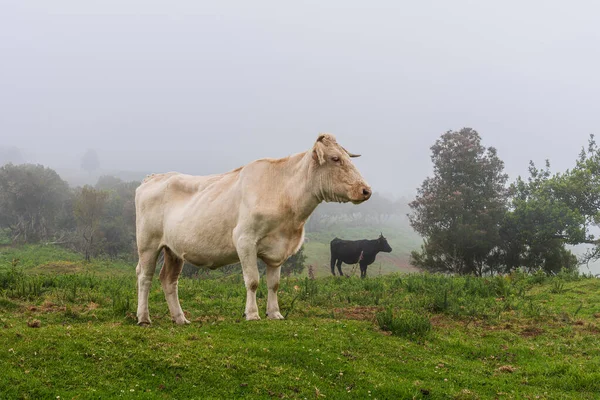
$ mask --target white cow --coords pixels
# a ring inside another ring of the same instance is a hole
[[[261,159],[227,173],[207,176],[192,176],[174,172],[150,175],[136,190],[136,231],[139,260],[136,270],[137,274],[138,302],[137,315],[139,325],[149,325],[148,296],[159,253],[164,249],[164,264],[160,274],[160,280],[173,321],[178,324],[188,324],[180,305],[178,295],[178,280],[184,261],[213,269],[240,261],[247,291],[245,314],[247,320],[260,320],[256,299],[256,291],[259,284],[258,257],[267,264],[267,281],[268,287],[267,316],[271,319],[282,319],[277,298],[282,263],[299,249],[303,242],[305,222],[320,202],[351,202],[357,204],[370,198],[371,190],[349,158],[355,156],[339,145],[332,134],[320,134],[311,150],[281,159]]]

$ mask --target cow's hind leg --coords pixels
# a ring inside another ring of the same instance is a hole
[[[183,267],[184,261],[172,252],[169,248],[164,248],[164,264],[160,272],[159,278],[161,283],[173,322],[177,324],[189,324],[190,322],[185,317],[179,302],[178,291],[178,280]]]
[[[157,258],[160,250],[158,249],[154,249],[152,250],[139,250],[139,260],[136,268],[137,280],[138,300],[137,313],[138,325],[142,326],[152,324],[149,316],[148,299],[150,289],[155,271]]]
[[[337,266],[339,273],[340,276],[343,276],[342,269],[342,261],[341,259],[337,261]]]
[[[267,266],[267,271],[266,269],[268,292],[267,307],[267,317],[270,319],[284,319],[280,312],[278,302],[277,292],[279,287],[280,281],[280,266],[275,267]]]

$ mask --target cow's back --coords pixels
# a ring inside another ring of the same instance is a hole
[[[136,230],[138,247],[167,247],[178,256],[196,265],[205,265],[220,264],[223,258],[225,263],[232,259],[234,251],[231,239],[231,231],[236,222],[239,200],[237,182],[239,169],[224,174],[203,176],[194,176],[173,172],[152,175],[146,178],[136,191]]]
[[[169,179],[179,173],[174,172],[160,174],[154,174],[147,176],[139,187],[135,191],[136,229],[136,238],[139,250],[141,250],[145,247],[151,247],[155,245],[155,242],[160,241],[162,237],[163,218],[165,203],[165,197]]]
[[[135,197],[136,211],[140,215],[150,214],[154,218],[159,217],[153,213],[158,208],[162,216],[170,209],[187,205],[194,200],[194,196],[201,196],[205,194],[212,200],[229,191],[233,183],[231,178],[238,170],[225,174],[201,176],[196,176],[173,172],[161,174],[153,174],[145,178],[141,185],[137,188]]]
[[[343,241],[337,237],[332,240],[331,239],[330,245],[330,249],[333,251],[339,244],[339,243]]]
[[[343,240],[338,238],[334,238],[330,243],[331,253],[332,257],[341,260],[347,264],[354,264],[358,262],[360,257],[361,251],[361,247],[362,241]]]

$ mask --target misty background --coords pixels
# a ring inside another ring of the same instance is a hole
[[[444,131],[470,126],[481,134],[484,145],[496,147],[511,181],[527,172],[529,159],[539,164],[550,158],[553,172],[571,168],[587,137],[599,127],[598,96],[600,92],[600,27],[597,22],[600,5],[591,1],[537,1],[521,2],[433,1],[411,2],[306,1],[301,3],[226,1],[214,2],[100,1],[0,1],[0,148],[17,148],[25,162],[40,163],[55,169],[71,184],[93,183],[99,174],[118,173],[136,180],[151,172],[178,171],[193,174],[221,173],[262,157],[282,157],[309,149],[319,132],[333,132],[344,147],[363,156],[354,162],[377,193],[410,198],[431,171],[430,147]],[[101,166],[94,179],[79,166],[87,149],[96,150]]]

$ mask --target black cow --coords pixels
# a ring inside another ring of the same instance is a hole
[[[365,278],[368,265],[372,264],[375,260],[377,253],[381,251],[389,253],[393,250],[388,243],[385,237],[381,234],[379,238],[374,240],[359,240],[353,241],[336,238],[332,240],[330,244],[331,254],[331,272],[335,277],[335,266],[337,261],[337,266],[340,276],[343,276],[341,266],[342,262],[348,264],[360,263],[361,278]]]

